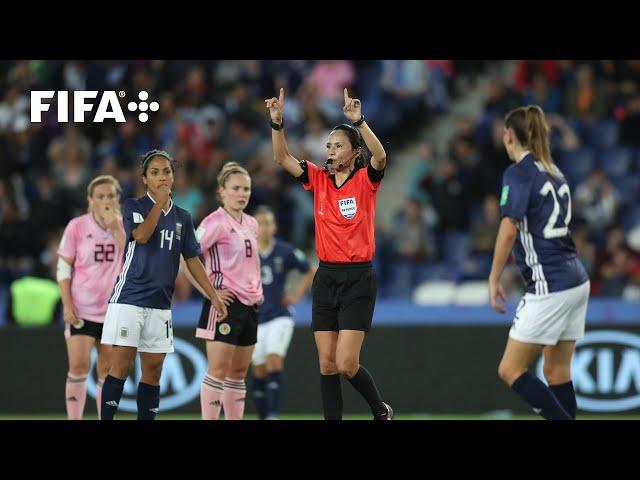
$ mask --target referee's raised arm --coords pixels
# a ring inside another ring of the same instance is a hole
[[[351,121],[353,126],[358,128],[362,138],[372,155],[370,162],[373,168],[377,170],[383,170],[386,166],[386,153],[382,144],[367,124],[364,117],[361,112],[361,100],[349,97],[348,88],[344,88],[343,94],[345,103],[343,110],[346,118]]]
[[[279,98],[265,99],[266,106],[269,110],[270,118],[270,123],[272,130],[272,142],[274,153],[274,158],[277,163],[293,176],[298,177],[303,174],[303,170],[298,160],[289,153],[284,134],[284,128],[283,111],[285,95],[284,88],[280,88]]]

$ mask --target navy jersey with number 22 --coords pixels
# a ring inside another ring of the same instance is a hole
[[[587,281],[589,276],[577,256],[575,246],[570,235],[569,224],[571,220],[571,195],[569,187],[560,170],[554,165],[555,175],[550,175],[531,153],[527,153],[522,160],[507,168],[503,176],[502,193],[500,201],[501,215],[517,219],[518,235],[514,248],[515,257],[527,284],[527,291],[538,296],[575,287]]]

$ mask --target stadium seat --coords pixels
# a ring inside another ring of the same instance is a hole
[[[620,178],[612,178],[612,183],[620,195],[622,206],[630,205],[628,206],[635,205],[638,199],[640,199],[640,175],[635,175],[633,176],[627,176]]]
[[[599,149],[606,149],[614,147],[618,144],[619,133],[620,129],[619,124],[614,120],[604,120],[588,126],[588,136],[587,141],[590,146]]]
[[[564,152],[559,157],[559,166],[566,178],[572,188],[574,188],[586,179],[595,166],[595,159],[594,150],[587,148],[577,150]]]
[[[629,173],[632,159],[632,149],[625,147],[616,147],[603,150],[598,154],[598,165],[605,173],[611,179],[623,177]]]
[[[484,281],[469,281],[458,284],[454,295],[453,303],[459,305],[482,305],[488,303],[488,282],[483,280]]]
[[[621,222],[625,230],[628,231],[639,225],[640,225],[640,206],[635,206],[628,209],[621,215]]]
[[[452,263],[459,264],[467,258],[470,244],[470,237],[468,233],[460,231],[461,232],[447,232],[442,235],[442,251],[444,260]]]
[[[421,284],[414,289],[412,296],[412,302],[420,306],[431,305],[447,305],[453,302],[456,290],[456,286],[454,282],[444,281],[428,281]]]

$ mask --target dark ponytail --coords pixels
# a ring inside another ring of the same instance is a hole
[[[556,175],[553,165],[553,160],[550,153],[549,136],[549,127],[546,121],[544,111],[537,105],[527,105],[529,106],[516,108],[508,113],[505,118],[505,127],[513,130],[520,144],[531,151],[534,157],[541,162],[547,172],[551,175]]]

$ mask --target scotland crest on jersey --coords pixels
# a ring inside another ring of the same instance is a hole
[[[355,197],[350,197],[352,198],[342,199],[338,201],[341,214],[347,219],[351,219],[355,217],[357,210],[357,206]]]

